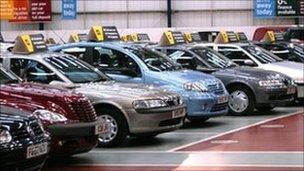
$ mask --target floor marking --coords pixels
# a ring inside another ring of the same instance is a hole
[[[276,117],[268,119],[249,125],[235,129],[222,133],[219,134],[208,138],[193,142],[179,147],[168,150],[168,152],[176,151],[181,149],[186,148],[190,146],[196,145],[196,144],[204,142],[221,136],[239,131],[252,127],[263,124],[267,122],[273,121],[279,119],[289,117],[295,115],[302,114],[303,112],[302,110],[300,111],[289,114]]]
[[[109,151],[97,150],[93,150],[87,153],[100,154],[107,153],[120,154],[118,153],[125,154],[140,154],[138,153],[145,154],[163,154],[190,154],[188,153],[197,154],[260,154],[258,153],[265,154],[303,154],[304,152],[302,151],[175,151],[171,152],[163,151]]]
[[[216,141],[211,141],[211,144],[235,144],[239,142],[240,141],[234,140],[214,140]]]
[[[269,124],[264,124],[266,125],[261,125],[260,128],[284,128],[285,126],[286,125],[278,124],[271,124],[273,125]]]

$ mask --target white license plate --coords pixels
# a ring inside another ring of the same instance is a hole
[[[228,102],[228,96],[219,96],[218,98],[218,102],[216,103],[220,104]]]
[[[106,129],[105,124],[102,122],[98,123],[95,127],[95,135],[97,135],[105,133]]]
[[[184,109],[180,109],[172,111],[172,118],[177,118],[182,117],[186,114],[185,113]]]
[[[27,159],[36,157],[46,154],[48,151],[48,143],[43,143],[35,145],[34,145],[27,147],[27,152],[26,157]]]
[[[297,97],[299,98],[303,98],[304,96],[304,86],[298,86],[297,89]]]
[[[294,94],[296,91],[297,90],[293,87],[289,87],[287,90],[287,94]]]

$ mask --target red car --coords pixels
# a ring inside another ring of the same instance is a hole
[[[71,92],[73,91],[54,88],[37,84],[21,83],[19,79],[15,75],[0,67],[0,104],[5,104],[9,106],[21,109],[28,112],[32,112],[42,121],[45,128],[51,135],[51,149],[50,151],[52,155],[72,155],[89,151],[97,145],[98,135],[103,131],[103,126],[101,122],[97,120],[95,111],[92,105],[88,99],[82,95]]]

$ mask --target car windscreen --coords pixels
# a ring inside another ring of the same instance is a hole
[[[211,50],[207,48],[200,47],[197,47],[190,49],[196,54],[205,62],[209,65],[214,68],[226,68],[238,66],[238,65],[233,62],[232,61],[221,54],[215,51]]]
[[[271,53],[264,49],[257,46],[251,45],[247,46],[243,46],[241,47],[254,57],[260,62],[264,64],[278,62],[283,61],[283,59],[279,58],[279,57]]]
[[[15,76],[9,72],[3,71],[5,70],[0,69],[0,84],[16,83],[20,82],[19,81],[19,79]]]
[[[74,83],[84,83],[97,82],[109,80],[109,78],[105,75],[92,67],[88,64],[80,60],[79,60],[72,56],[55,56],[53,57],[49,57],[45,58],[45,62],[46,61],[54,67],[64,75],[71,81]]]
[[[126,49],[133,53],[134,54],[142,60],[150,70],[159,72],[164,71],[170,71],[179,70],[183,68],[178,64],[172,61],[167,57],[159,52],[146,48],[138,48],[140,47],[132,48],[134,47],[130,48],[128,47],[124,49]]]

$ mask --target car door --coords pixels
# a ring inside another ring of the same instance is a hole
[[[82,59],[83,60],[89,63],[112,78],[118,81],[124,82],[143,83],[144,81],[143,79],[141,70],[139,66],[136,62],[136,61],[124,53],[117,50],[108,48],[100,47],[87,47]]]

